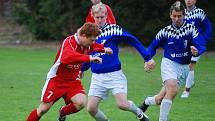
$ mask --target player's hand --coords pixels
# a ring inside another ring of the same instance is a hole
[[[145,62],[144,66],[144,70],[149,73],[150,72],[154,69],[156,64],[154,60],[152,59],[147,62]]]
[[[108,56],[109,55],[113,54],[113,52],[111,48],[107,47],[106,49],[105,47],[105,52]]]
[[[190,46],[192,54],[196,56],[198,55],[198,49],[194,46]]]
[[[102,63],[102,58],[98,57],[94,57],[90,56],[90,62],[98,63]]]

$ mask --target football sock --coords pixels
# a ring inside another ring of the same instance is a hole
[[[160,110],[160,114],[159,121],[167,121],[168,117],[172,104],[172,100],[168,99],[163,99],[161,103]]]
[[[73,103],[69,103],[68,105],[62,107],[60,111],[60,116],[65,116],[70,114],[75,113],[81,110],[77,110],[74,104]]]
[[[40,118],[37,113],[37,109],[34,109],[30,114],[27,119],[27,121],[39,121]]]
[[[98,109],[98,110],[95,116],[96,121],[108,121],[107,117],[106,116],[102,111]]]
[[[144,102],[146,105],[156,105],[155,96],[151,97],[147,97]]]
[[[192,85],[192,83],[194,79],[194,71],[189,71],[186,81],[186,91],[190,92],[189,91]]]
[[[137,115],[140,113],[141,113],[141,111],[133,102],[129,100],[129,102],[128,100],[129,106],[128,111],[132,112]]]

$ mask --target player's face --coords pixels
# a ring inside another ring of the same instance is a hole
[[[196,2],[196,0],[185,0],[185,3],[188,8],[190,8],[194,6],[195,6]]]
[[[173,10],[171,14],[170,12],[170,18],[172,19],[172,23],[176,26],[179,27],[183,25],[184,21],[184,15],[182,11],[177,11]]]
[[[94,17],[95,22],[99,27],[103,27],[104,26],[106,22],[107,14],[105,12],[101,11],[100,11],[96,13],[95,12]]]
[[[84,35],[83,35],[80,41],[80,44],[85,47],[89,47],[90,46],[95,42],[96,38],[97,37],[91,36],[93,37],[87,37]]]
[[[101,2],[101,0],[92,0],[90,1],[94,4],[92,5],[95,5]]]

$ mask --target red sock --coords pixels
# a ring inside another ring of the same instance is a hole
[[[40,118],[37,113],[37,109],[34,109],[30,114],[28,117],[27,121],[39,121]]]
[[[81,110],[76,109],[75,105],[73,103],[69,103],[69,104],[61,108],[60,113],[61,116],[65,116],[73,113],[79,112]]]

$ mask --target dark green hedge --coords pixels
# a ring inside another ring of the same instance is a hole
[[[35,35],[36,39],[49,40],[60,40],[66,36],[70,34],[75,32],[77,28],[81,26],[84,23],[87,12],[91,5],[90,0],[20,0],[16,7],[15,12],[16,20],[21,24],[26,25],[29,30]],[[117,23],[136,36],[141,39],[144,44],[148,44],[159,30],[170,23],[169,14],[169,8],[171,4],[176,1],[170,0],[103,0],[103,2],[109,5],[112,9],[117,21]],[[213,24],[215,22],[214,5],[213,7],[215,1],[204,0],[202,1],[198,1],[197,6],[199,6],[206,11]],[[215,42],[211,41],[209,44],[209,48],[215,48]],[[213,35],[213,41],[215,36]]]

